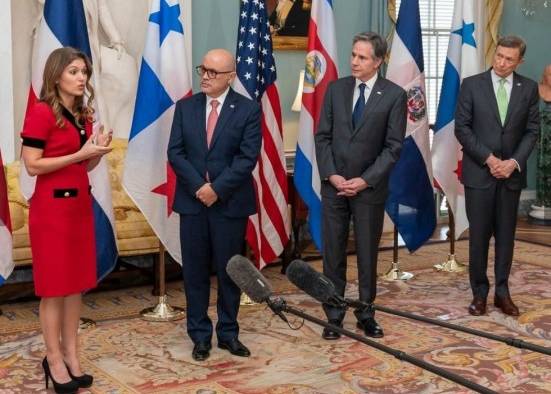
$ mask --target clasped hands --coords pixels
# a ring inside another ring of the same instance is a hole
[[[368,187],[367,182],[360,177],[351,178],[347,180],[343,176],[337,175],[332,175],[329,177],[329,181],[338,191],[337,196],[351,197],[356,196],[360,192]]]
[[[506,160],[502,160],[498,158],[491,154],[486,161],[486,163],[492,175],[493,176],[498,179],[506,179],[510,177],[513,172],[517,167],[515,161],[511,159]]]
[[[195,194],[195,197],[202,202],[205,206],[209,207],[215,203],[218,199],[218,197],[211,185],[211,183],[205,183],[204,185],[199,188]]]

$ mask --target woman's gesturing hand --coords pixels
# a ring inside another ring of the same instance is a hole
[[[93,133],[87,141],[78,152],[79,158],[81,160],[85,160],[100,157],[112,151],[111,147],[105,145],[110,143],[111,137],[105,137],[105,134],[101,133]]]

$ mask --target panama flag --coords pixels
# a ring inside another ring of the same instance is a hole
[[[461,147],[454,134],[454,114],[461,81],[466,77],[482,72],[484,67],[481,62],[483,45],[481,45],[483,33],[481,28],[483,20],[483,14],[475,0],[455,0],[454,11],[450,37],[435,125],[435,133],[433,138],[432,157],[435,182],[444,192],[455,219],[455,235],[457,239],[468,227],[468,221],[466,216],[464,188],[461,179],[461,168],[462,154]]]
[[[321,228],[321,196],[320,191],[321,185],[315,153],[314,137],[317,127],[325,93],[329,83],[338,78],[336,39],[332,0],[313,0],[312,5],[308,36],[308,48],[306,58],[302,105],[299,121],[298,141],[296,151],[294,174],[294,183],[297,190],[309,209],[308,223],[312,238],[318,249],[322,251]]]
[[[434,232],[436,224],[435,202],[432,185],[432,171],[429,142],[429,130],[426,100],[423,52],[418,0],[402,0],[396,25],[396,30],[392,43],[387,74],[387,78],[402,87],[407,93],[407,129],[400,157],[391,173],[389,183],[389,194],[385,209],[397,228],[409,251],[417,250]]]
[[[42,76],[47,57],[54,50],[61,47],[70,46],[78,49],[86,54],[91,58],[91,52],[89,43],[85,15],[82,0],[46,0],[44,6],[43,17],[38,28],[35,46],[33,50],[31,84],[28,101],[27,111],[37,101],[42,85]],[[111,189],[106,159],[102,158],[101,162],[88,174],[92,188],[97,258],[97,273],[98,281],[104,278],[115,266],[118,254],[115,237],[114,214],[113,216]],[[23,165],[20,175],[20,185],[23,196],[28,200],[33,195],[36,178],[29,176]],[[96,113],[94,128],[99,127],[101,114]]]
[[[133,119],[130,134],[123,178],[123,184],[128,194],[147,219],[159,239],[173,258],[181,264],[181,252],[179,234],[179,215],[172,211],[176,184],[176,176],[167,160],[167,149],[176,101],[191,94],[192,88],[189,75],[190,65],[185,53],[184,31],[180,18],[180,7],[177,0],[154,0],[151,5],[149,20],[139,78]]]
[[[13,270],[14,266],[12,255],[12,233],[8,199],[8,192],[3,163],[1,152],[0,153],[0,287],[5,281]]]

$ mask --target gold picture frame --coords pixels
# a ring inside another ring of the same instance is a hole
[[[267,0],[266,4],[273,44],[273,48],[277,50],[306,50],[308,41],[308,26],[310,18],[311,6],[311,0]]]

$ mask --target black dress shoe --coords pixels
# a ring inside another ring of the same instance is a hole
[[[357,322],[357,327],[363,330],[366,336],[377,338],[380,338],[384,336],[383,330],[378,324],[374,318],[375,317],[369,317]]]
[[[480,316],[486,314],[486,299],[481,297],[475,296],[469,306],[468,310],[469,314],[473,315],[474,316]]]
[[[248,348],[243,344],[236,338],[229,341],[219,341],[217,346],[221,349],[227,350],[233,355],[241,357],[249,357],[251,354]]]
[[[519,316],[519,311],[518,307],[514,304],[510,296],[501,297],[496,295],[494,299],[494,305],[501,310],[504,314],[512,316]]]
[[[334,340],[338,339],[342,336],[339,332],[335,331],[330,328],[325,327],[322,333],[322,338],[326,340]],[[328,322],[330,324],[342,328],[342,321],[335,319],[329,319]]]
[[[198,361],[202,361],[206,360],[210,356],[211,344],[206,342],[198,342],[194,344],[194,347],[192,352],[192,356],[194,360]]]

